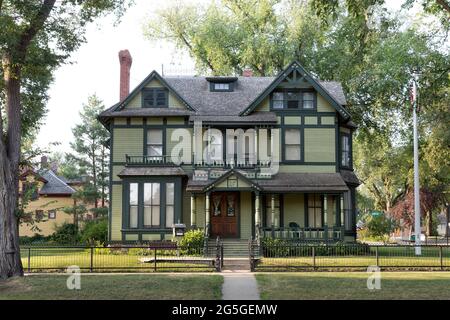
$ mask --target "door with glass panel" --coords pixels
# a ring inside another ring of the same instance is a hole
[[[215,237],[219,236],[225,238],[238,237],[238,226],[237,222],[239,211],[239,192],[215,192],[211,194],[212,205],[211,214],[211,236]]]

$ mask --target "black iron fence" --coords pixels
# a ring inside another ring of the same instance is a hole
[[[145,272],[168,271],[220,271],[223,264],[221,242],[217,241],[217,246],[206,248],[202,245],[198,246],[181,246],[176,243],[155,243],[147,245],[135,245],[131,246],[121,245],[113,245],[105,247],[95,246],[21,246],[21,254],[23,267],[26,272],[42,272],[63,271],[72,266],[77,267],[82,271],[99,272]]]
[[[289,242],[285,241],[280,243],[271,243],[263,242],[259,244],[255,242],[249,242],[249,249],[251,271],[271,271],[304,270],[365,270],[370,266],[376,266],[382,269],[422,270],[426,269],[441,270],[450,270],[450,246],[442,245],[423,245],[418,248],[411,245],[378,245],[356,244],[317,244]]]

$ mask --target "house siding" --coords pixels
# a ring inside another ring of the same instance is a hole
[[[112,200],[111,221],[111,225],[110,236],[112,241],[118,241],[122,240],[122,236],[121,232],[122,226],[122,185],[112,185]]]
[[[304,194],[285,194],[283,197],[283,205],[284,225],[288,227],[290,222],[296,222],[299,226],[304,227],[305,225],[305,213]]]
[[[304,132],[305,146],[305,162],[336,162],[335,137],[335,129],[321,128],[305,128]]]
[[[142,155],[144,146],[143,137],[143,128],[115,128],[113,132],[114,136],[113,143],[113,162],[125,162],[126,160],[125,155]]]
[[[242,239],[250,239],[252,236],[252,197],[251,192],[241,192],[240,195],[240,237]]]

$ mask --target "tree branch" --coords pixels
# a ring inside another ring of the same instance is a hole
[[[450,5],[444,0],[436,0],[436,3],[439,5],[450,14]]]
[[[16,53],[21,54],[20,58],[24,58],[26,54],[26,51],[29,45],[38,32],[40,30],[41,30],[45,22],[49,16],[55,4],[56,0],[45,0],[34,19],[30,21],[29,27],[25,29],[21,36],[16,49]]]

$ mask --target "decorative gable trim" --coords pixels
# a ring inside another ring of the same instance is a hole
[[[111,111],[117,111],[121,110],[150,82],[155,79],[162,83],[165,87],[181,101],[188,109],[192,111],[196,111],[196,109],[189,104],[184,98],[182,98],[174,88],[168,84],[166,80],[162,77],[161,77],[157,71],[153,70],[131,93]]]
[[[316,80],[312,77],[310,73],[305,70],[297,61],[294,61],[278,75],[268,87],[257,97],[251,102],[249,106],[240,113],[240,116],[246,116],[250,114],[281,82],[288,78],[291,73],[296,71],[312,85],[316,91],[324,97],[336,110],[342,117],[346,120],[350,119],[350,115],[347,110],[345,110],[339,102],[329,94],[327,90]]]
[[[251,188],[257,190],[257,191],[261,191],[262,189],[258,184],[246,177],[236,170],[232,169],[227,172],[215,180],[204,187],[203,190],[204,192],[209,191],[215,187],[217,185],[223,182],[230,177],[234,175],[239,179],[242,180],[251,186]]]

